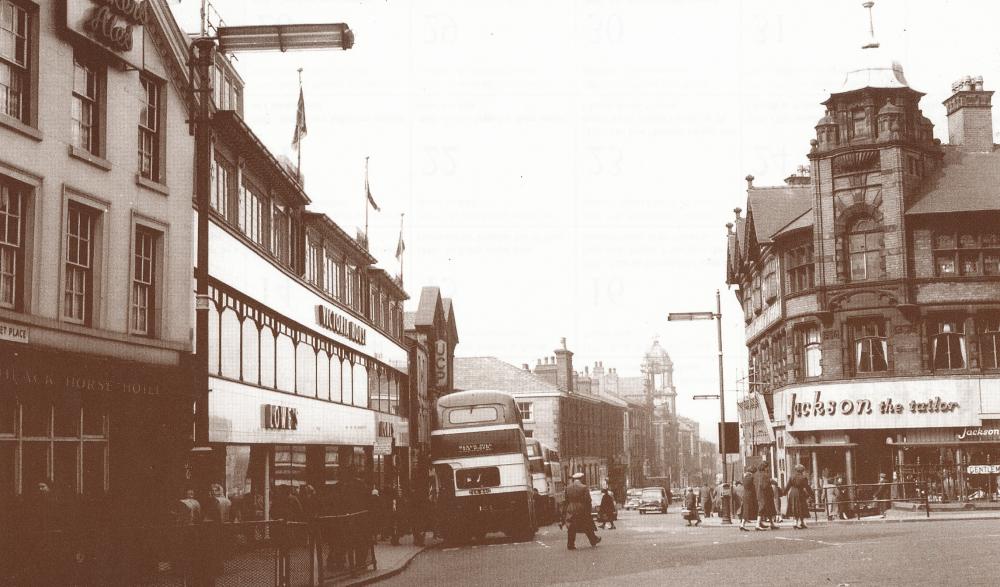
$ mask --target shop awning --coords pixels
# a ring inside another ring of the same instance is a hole
[[[852,448],[860,445],[857,443],[840,443],[836,444],[832,443],[828,443],[824,444],[820,443],[803,443],[799,444],[786,444],[785,446],[786,450],[795,450],[799,449],[803,450],[807,450],[833,448]]]

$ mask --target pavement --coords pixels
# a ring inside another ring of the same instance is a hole
[[[634,512],[621,512],[616,530],[599,530],[602,542],[592,549],[580,535],[575,551],[566,551],[566,533],[553,526],[543,527],[533,541],[515,542],[498,534],[468,545],[429,548],[420,556],[410,561],[401,574],[381,579],[386,586],[436,585],[587,585],[630,586],[675,584],[782,585],[832,585],[851,587],[862,585],[997,585],[997,560],[1000,555],[1000,511],[932,512],[929,520],[923,512],[890,511],[887,516],[846,521],[811,521],[808,530],[793,530],[790,521],[780,524],[780,530],[761,532],[738,532],[734,526],[723,526],[719,517],[707,518],[699,527],[687,527],[677,508],[666,514],[639,515]]]
[[[341,587],[367,585],[385,580],[402,572],[419,553],[438,544],[428,533],[425,542],[425,546],[417,546],[413,544],[412,535],[401,537],[399,545],[392,545],[387,542],[381,541],[375,544],[376,569],[337,581],[323,583],[330,586]]]

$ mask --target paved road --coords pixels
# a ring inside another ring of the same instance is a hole
[[[677,513],[641,516],[624,511],[617,530],[600,530],[603,541],[594,549],[579,535],[577,551],[566,551],[565,534],[553,526],[541,529],[534,542],[514,543],[500,535],[491,535],[482,543],[453,548],[436,548],[420,554],[402,574],[383,583],[387,585],[542,585],[579,584],[627,586],[652,585],[846,585],[1000,585],[1000,520],[977,520],[892,523],[881,522],[837,524],[795,531],[787,521],[779,531],[741,532],[729,527],[686,527]]]

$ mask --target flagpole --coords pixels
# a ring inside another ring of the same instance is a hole
[[[302,184],[301,171],[301,137],[296,150],[297,152],[297,179],[300,185]],[[299,67],[298,70],[298,78],[300,89],[300,97],[302,90],[302,74],[303,68]]]
[[[365,187],[364,191],[365,205],[365,230],[364,230],[366,245],[368,240],[369,216],[369,185],[368,170],[369,156],[365,156]]]
[[[399,250],[400,272],[400,283],[403,284],[404,268],[404,263],[403,259],[405,254],[403,250]],[[403,242],[403,225],[405,213],[401,213],[400,234],[399,239],[401,245]],[[399,245],[396,247],[399,248]]]

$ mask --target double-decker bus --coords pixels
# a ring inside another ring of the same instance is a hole
[[[527,443],[527,451],[529,462],[529,470],[531,475],[533,488],[537,493],[537,500],[535,506],[537,518],[545,523],[549,523],[554,514],[553,504],[551,500],[551,473],[546,473],[544,452],[546,448],[537,440],[528,438]]]
[[[543,445],[543,452],[545,456],[544,466],[546,474],[549,479],[550,491],[549,497],[552,516],[557,517],[562,510],[562,506],[565,498],[565,481],[563,478],[562,468],[558,451],[548,448]]]
[[[537,529],[534,507],[534,497],[526,443],[519,411],[512,397],[500,391],[477,390],[451,393],[436,400],[431,437],[431,456],[438,485],[438,508],[440,528],[446,540],[454,542],[499,531],[518,540],[531,540]]]

